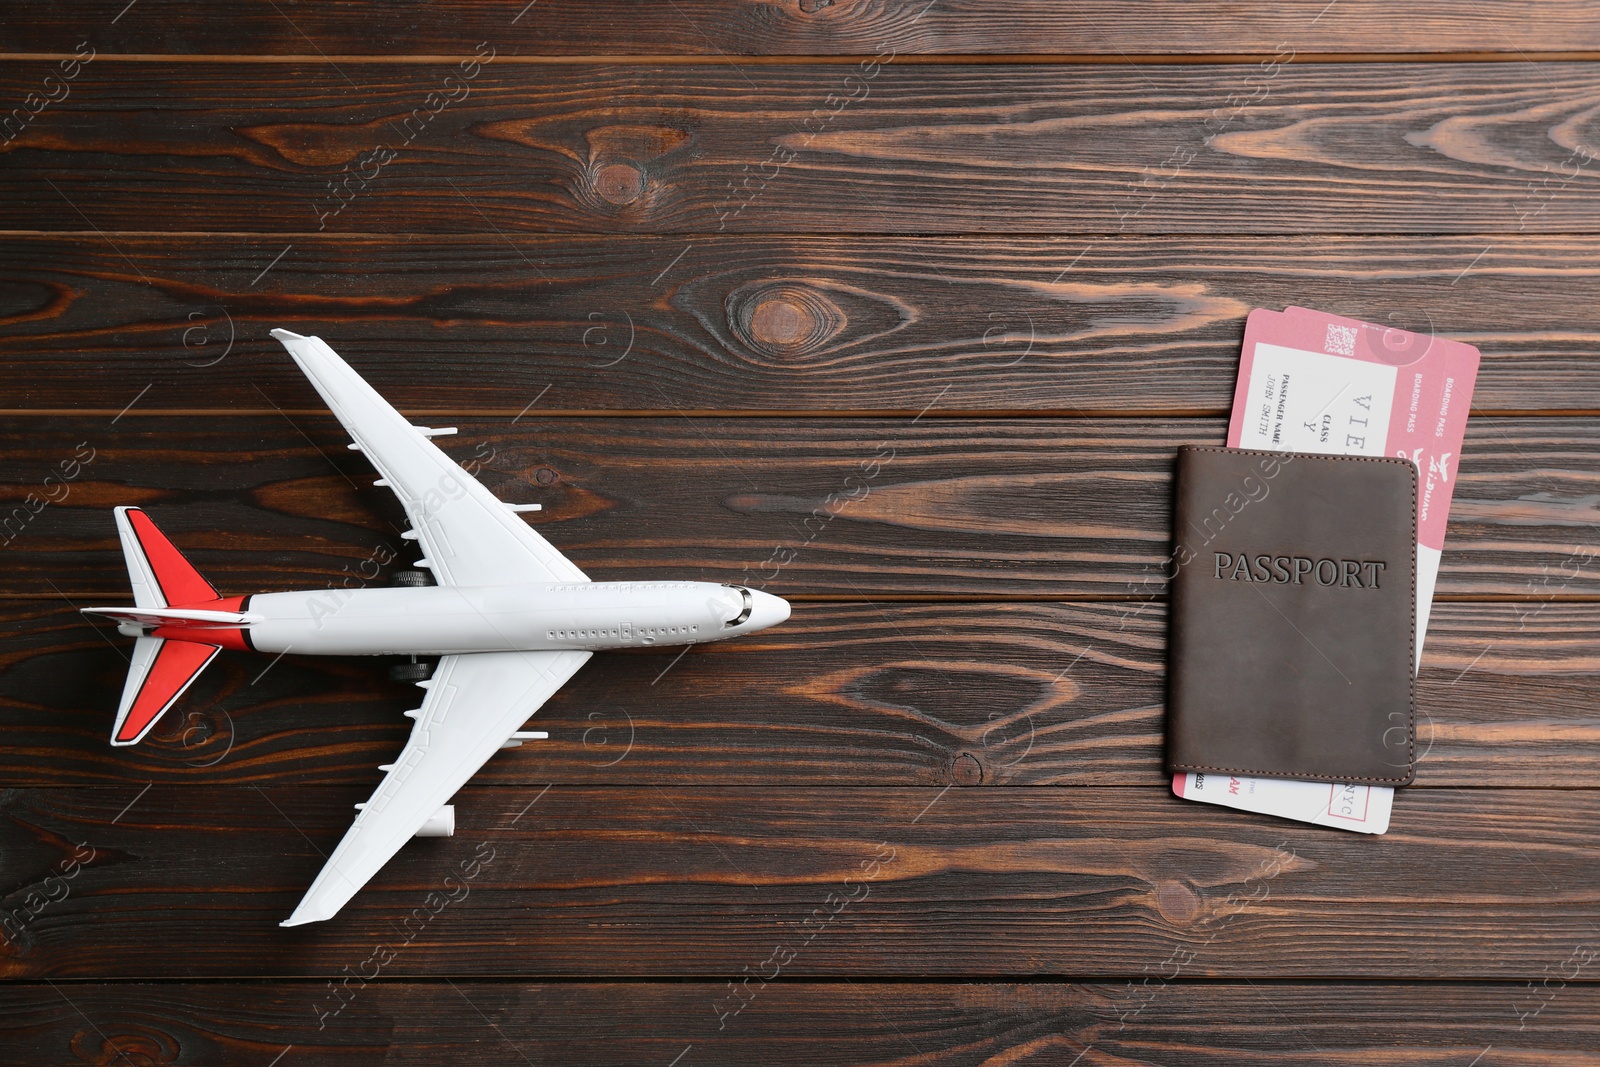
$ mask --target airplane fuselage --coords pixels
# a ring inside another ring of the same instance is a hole
[[[786,602],[763,592],[713,583],[668,581],[561,583],[523,585],[311,590],[254,595],[240,609],[255,620],[243,630],[247,645],[261,652],[338,655],[442,655],[500,651],[599,649],[687,644],[721,640],[767,627],[789,615]]]

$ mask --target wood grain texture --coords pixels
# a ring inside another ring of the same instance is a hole
[[[175,1067],[258,1067],[291,1045],[284,1062],[476,1067],[520,1062],[629,1067],[636,1064],[727,1065],[894,1067],[911,1062],[939,1067],[1071,1063],[1133,1067],[1321,1067],[1331,1063],[1388,1067],[1400,1057],[1418,1067],[1462,1067],[1479,1055],[1478,1067],[1569,1067],[1591,1056],[1600,1019],[1600,988],[1553,979],[1533,992],[1526,983],[1260,983],[1177,980],[1152,983],[1144,1009],[1129,1016],[1125,983],[768,983],[723,1027],[713,1007],[729,996],[726,982],[653,983],[383,982],[368,985],[320,1029],[313,1007],[327,992],[323,982],[14,985],[1,992],[0,1063],[8,1067],[78,1064],[110,1049]]]
[[[0,411],[0,826],[0,1064],[585,1063],[718,1064],[1576,1067],[1600,1049],[1599,687],[1597,178],[1600,23],[1582,0],[1414,3],[1125,0],[539,0],[205,7],[192,0],[75,0],[0,14],[0,166]],[[1245,311],[1295,303],[1461,338],[1486,351],[1419,688],[1419,787],[1400,792],[1390,834],[1368,838],[1178,801],[1159,772],[1165,632],[1160,583],[1173,448],[1221,440]],[[399,542],[400,513],[265,331],[277,325],[325,335],[405,411],[462,425],[447,446],[504,498],[546,503],[539,525],[595,576],[740,578],[801,599],[786,626],[724,647],[600,657],[538,715],[552,739],[498,755],[458,798],[459,836],[411,843],[333,923],[278,929],[402,741],[414,695],[371,660],[225,656],[147,745],[105,745],[128,642],[83,621],[74,605],[128,599],[108,508],[144,503],[228,592],[374,580]]]
[[[1399,796],[1388,836],[1375,838],[1185,803],[1163,789],[733,789],[701,785],[693,788],[466,788],[456,797],[457,836],[412,843],[330,922],[285,930],[280,926],[367,794],[352,788],[115,788],[12,790],[0,797],[0,841],[9,856],[4,897],[16,928],[0,949],[0,973],[11,979],[67,978],[337,976],[385,945],[394,951],[384,976],[720,976],[756,972],[779,945],[794,951],[782,970],[789,977],[875,975],[1145,977],[1179,949],[1182,974],[1216,977],[1534,978],[1595,939],[1600,910],[1600,855],[1592,846],[1600,799],[1592,790],[1413,790]]]
[[[60,104],[40,110],[5,146],[9,194],[0,204],[0,228],[17,230],[522,233],[526,232],[1103,233],[1595,232],[1600,185],[1586,123],[1600,100],[1600,73],[1583,63],[1475,64],[1099,67],[800,65],[759,68],[481,65],[469,81],[455,65],[368,65],[331,68],[322,58],[282,64],[154,63],[89,65]],[[28,60],[0,72],[0,98],[27,108],[57,65]]]
[[[531,521],[590,575],[601,580],[685,579],[748,582],[781,594],[868,599],[883,595],[978,597],[1151,596],[1163,592],[1162,567],[1171,549],[1170,480],[1177,446],[1221,443],[1226,426],[1218,419],[948,419],[540,418],[451,419],[462,431],[441,445],[503,499],[545,505]],[[402,550],[403,513],[329,414],[189,417],[51,416],[14,420],[0,427],[0,523],[6,526],[9,593],[125,601],[125,566],[109,508],[140,504],[228,595],[363,581]],[[1535,601],[1599,593],[1600,420],[1578,418],[1478,419],[1469,422],[1438,593],[1513,596]],[[309,384],[258,392],[257,401],[313,411],[320,405]],[[74,481],[44,483],[75,456],[93,453]]]
[[[552,736],[493,759],[473,780],[480,785],[756,786],[1161,785],[1165,640],[1162,604],[800,604],[789,622],[752,640],[702,646],[676,661],[679,650],[603,654],[538,711],[536,726]],[[132,643],[92,626],[62,603],[0,600],[0,781],[9,786],[189,784],[357,784],[372,789],[407,737],[416,690],[387,680],[388,658],[287,657],[270,667],[267,657],[225,652],[144,744],[115,750],[106,743]],[[1600,741],[1600,604],[1442,604],[1433,611],[1418,689],[1418,787],[1600,787],[1595,747]]]
[[[633,54],[700,56],[868,53],[1065,53],[1121,57],[1128,53],[1200,54],[1274,50],[1284,44],[1304,52],[1529,52],[1600,48],[1600,36],[1590,9],[1578,0],[1518,1],[1481,5],[1462,0],[1403,6],[1371,0],[1344,0],[1329,11],[1324,0],[1245,6],[1214,0],[1139,3],[1134,0],[1023,0],[1000,6],[978,0],[841,0],[679,0],[663,5],[614,0],[541,0],[536,6],[492,0],[452,0],[417,6],[364,5],[358,19],[346,7],[297,4],[241,8],[222,20],[200,0],[146,0],[119,18],[125,0],[78,0],[41,11],[0,16],[0,34],[11,51],[69,52],[88,35],[107,53],[178,53],[318,56],[469,53],[479,40],[490,39],[509,53],[543,56]]]
[[[1199,245],[1183,237],[808,238],[791,236],[588,237],[296,237],[291,243],[260,235],[146,236],[0,238],[0,365],[7,408],[119,410],[154,381],[137,410],[268,409],[262,395],[301,389],[301,376],[268,332],[279,325],[326,337],[402,409],[516,414],[537,395],[541,410],[919,411],[1036,411],[1070,415],[1141,411],[1225,414],[1231,404],[1244,318],[1253,307],[1310,306],[1467,341],[1485,353],[1473,407],[1499,412],[1600,411],[1593,359],[1600,346],[1600,250],[1587,238],[1497,234],[1454,237],[1219,237]]]

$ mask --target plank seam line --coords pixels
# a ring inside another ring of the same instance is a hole
[[[1085,238],[1134,244],[1163,241],[1229,240],[1260,243],[1278,249],[1282,239],[1312,237],[1329,240],[1398,242],[1420,238],[1472,247],[1485,238],[1536,245],[1554,240],[1591,238],[1596,230],[1448,230],[1298,231],[1293,233],[1258,230],[1155,231],[1053,230],[1033,231],[891,231],[884,233],[857,230],[819,231],[762,230],[738,231],[689,230],[681,231],[518,231],[518,240],[568,245],[577,240],[633,245],[648,241],[673,244],[683,237],[741,243],[788,240],[824,243],[885,236],[908,242],[966,241],[990,246],[999,242],[1074,244]],[[282,238],[334,244],[344,241],[406,241],[427,240],[475,242],[503,249],[503,240],[485,231],[421,231],[393,230],[368,231],[218,230],[145,230],[0,229],[0,238],[67,239],[117,237],[136,239]]]
[[[1193,53],[898,53],[893,61],[896,66],[1244,66],[1279,58],[1279,52],[1245,52]],[[533,66],[726,66],[730,61],[746,67],[844,66],[883,61],[878,53],[798,54],[603,53],[562,55],[496,55],[495,64]],[[394,66],[455,64],[472,53],[357,54],[97,53],[95,62],[158,64],[277,65],[285,64]],[[1600,61],[1600,50],[1502,51],[1496,49],[1430,52],[1368,51],[1295,53],[1294,64],[1351,65],[1546,63],[1592,63]],[[73,52],[0,52],[0,60],[19,62],[57,62],[77,58]]]
[[[1148,595],[1087,593],[1037,594],[918,594],[886,592],[870,596],[818,593],[786,593],[785,598],[793,602],[848,606],[888,603],[951,605],[1073,604],[1080,605],[1142,603],[1162,604],[1168,599],[1165,594],[1157,593]],[[1600,594],[1570,593],[1546,595],[1509,593],[1435,593],[1435,603],[1481,604],[1585,604],[1600,603]],[[38,592],[8,592],[0,595],[0,601],[31,601],[52,602],[60,599],[58,594]],[[75,591],[73,595],[83,598],[110,599],[127,597],[126,589],[111,591]]]
[[[683,785],[681,780],[608,782],[585,779],[547,783],[544,777],[532,782],[468,782],[460,792],[524,794],[543,783],[553,790],[619,793],[671,790],[684,795],[737,794],[826,794],[898,791],[919,797],[951,786],[937,781],[923,784],[901,782],[847,783],[809,781],[801,784],[747,784]],[[181,777],[159,782],[159,788],[219,792],[268,791],[289,792],[302,796],[306,790],[359,796],[372,790],[371,782],[358,778],[336,781],[300,781],[285,774],[284,779],[261,786],[255,781],[195,781]],[[1052,790],[1102,791],[1142,791],[1155,795],[1172,796],[1170,776],[1149,782],[1062,782],[998,783],[959,787],[965,791],[1001,792],[1042,797]],[[1581,792],[1600,795],[1600,786],[1533,784],[1457,784],[1419,780],[1403,789],[1407,792],[1431,793],[1439,797],[1462,792],[1513,794]],[[7,785],[8,791],[38,794],[96,791],[125,791],[127,785],[109,780],[87,784]]]
[[[586,985],[624,985],[721,986],[727,976],[710,970],[703,975],[656,974],[649,975],[502,973],[496,974],[444,973],[382,974],[363,979],[364,985],[441,986],[448,982],[485,985],[533,984]],[[767,983],[838,986],[842,992],[851,984],[899,987],[961,985],[984,983],[1011,985],[1070,985],[1091,982],[1125,982],[1129,974],[1100,975],[1075,973],[999,972],[946,975],[848,974],[835,972],[812,975],[780,974]],[[1271,976],[1221,977],[1181,975],[1174,978],[1162,978],[1162,984],[1247,989],[1250,985],[1312,988],[1378,986],[1409,987],[1460,986],[1525,987],[1528,978],[1455,975],[1444,977],[1291,977]],[[50,983],[80,987],[143,984],[173,986],[190,985],[214,988],[241,985],[324,986],[330,975],[117,976],[101,976],[0,979],[5,988],[44,988]],[[1580,976],[1564,979],[1568,985],[1600,986],[1600,979]],[[1132,977],[1148,977],[1142,972]]]
[[[534,419],[674,419],[680,417],[718,419],[851,421],[920,419],[928,421],[1057,420],[1107,420],[1130,421],[1168,419],[1216,420],[1228,417],[1227,408],[1157,409],[955,409],[924,413],[907,409],[520,409],[427,409],[407,407],[401,413],[416,418],[495,419],[510,417]],[[316,418],[327,417],[327,409],[196,408],[192,409],[151,408],[125,412],[107,408],[41,408],[33,409],[0,409],[0,418],[99,418],[125,415],[129,419],[241,418],[283,416]],[[1535,420],[1598,417],[1600,409],[1491,409],[1471,411],[1473,417]]]

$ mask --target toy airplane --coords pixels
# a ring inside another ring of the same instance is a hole
[[[497,751],[546,734],[521,731],[526,720],[578,670],[596,649],[701,643],[740,636],[783,622],[790,614],[787,601],[758,590],[703,582],[592,582],[518,515],[539,506],[502,503],[429,439],[455,430],[412,426],[322,340],[281,330],[273,330],[354,441],[402,504],[413,528],[402,536],[419,541],[437,585],[406,588],[326,589],[221,597],[139,508],[115,508],[136,606],[82,609],[117,621],[122,632],[137,639],[111,742],[127,746],[140,741],[223,647],[276,654],[442,656],[431,678],[415,683],[427,690],[406,745],[342,840],[284,927],[329,919],[413,836],[446,836],[454,830],[450,797]]]

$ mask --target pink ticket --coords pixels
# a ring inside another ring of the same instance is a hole
[[[1257,308],[1248,318],[1228,437],[1228,446],[1334,454],[1399,456],[1416,462],[1420,472],[1419,543],[1442,550],[1453,486],[1480,356],[1477,348],[1463,343],[1292,307],[1281,314]]]
[[[1281,313],[1256,308],[1248,317],[1227,443],[1231,447],[1410,458],[1419,468],[1419,515],[1417,653],[1420,660],[1440,562],[1457,467],[1480,356],[1476,348],[1463,343],[1334,316],[1292,306]]]

